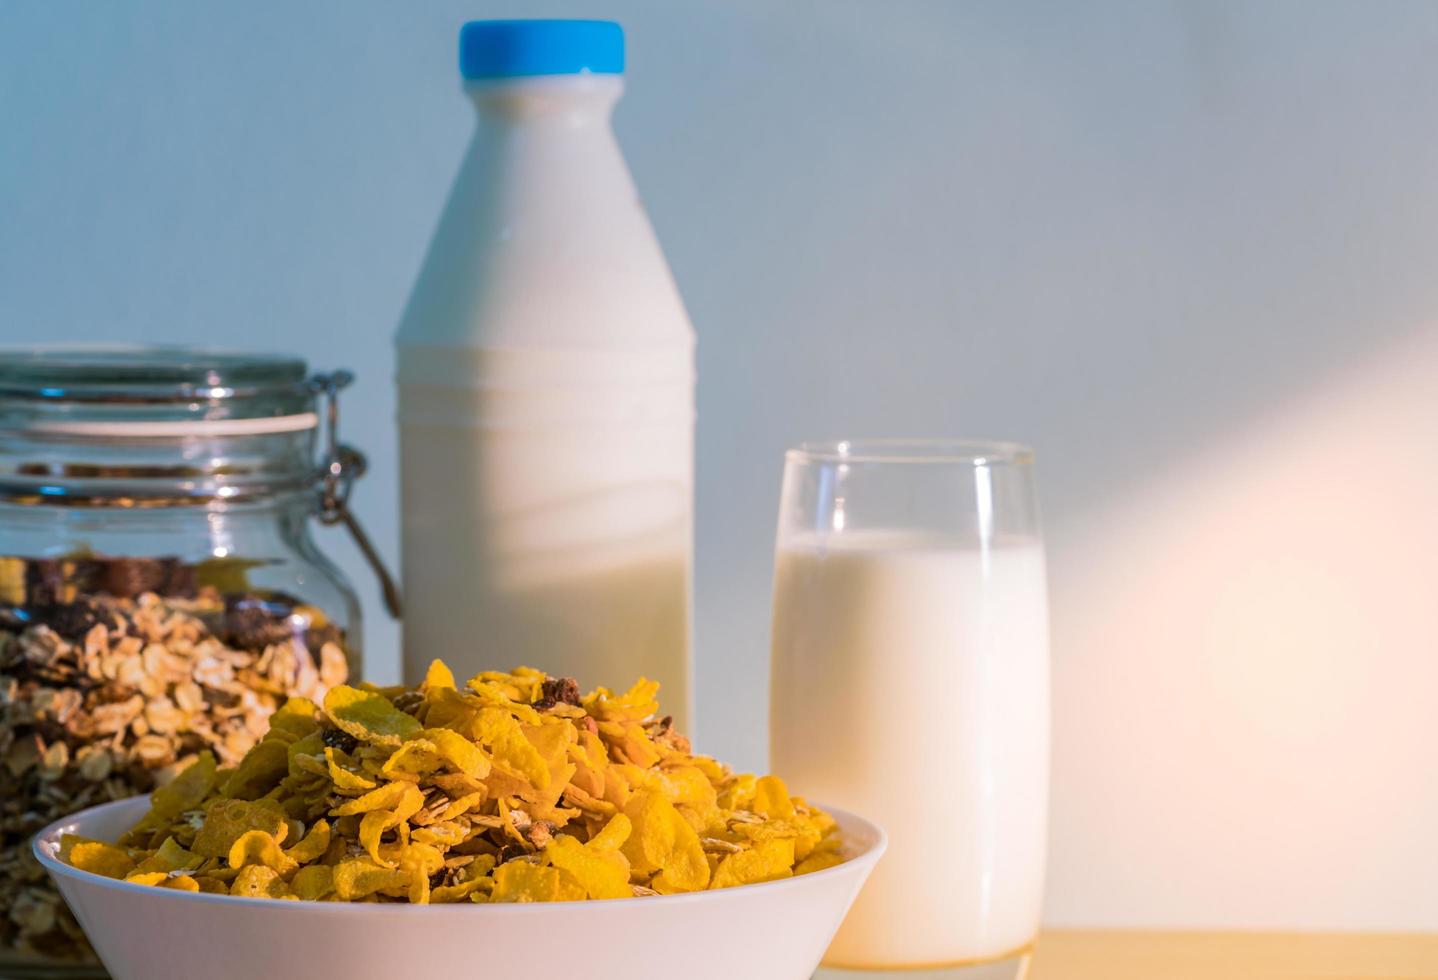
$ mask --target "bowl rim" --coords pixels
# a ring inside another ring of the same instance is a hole
[[[861,871],[866,876],[888,847],[888,836],[881,826],[866,818],[840,808],[816,804],[838,822],[840,829],[870,840],[868,844],[836,865],[800,876],[696,892],[602,900],[589,899],[554,902],[504,903],[447,903],[439,905],[417,905],[406,902],[386,903],[301,901],[301,907],[330,914],[402,914],[432,914],[434,909],[468,907],[489,910],[486,914],[520,914],[546,908],[620,908],[664,903],[670,905],[699,902],[737,893],[748,894],[757,888],[772,891],[802,887]],[[142,799],[148,803],[149,793],[89,807],[50,823],[31,838],[31,852],[56,882],[62,877],[120,892],[164,899],[207,903],[256,905],[294,911],[294,906],[284,900],[165,889],[119,880],[74,867],[57,857],[61,835],[74,832],[77,824],[106,810],[137,807]]]

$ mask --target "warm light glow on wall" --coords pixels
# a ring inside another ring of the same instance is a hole
[[[1054,542],[1056,722],[1052,905],[1085,922],[1128,921],[1152,891],[1172,883],[1150,925],[1271,927],[1333,925],[1425,929],[1438,922],[1438,567],[1438,328],[1318,385],[1297,401],[1207,447],[1094,516],[1082,534]],[[1111,883],[1101,891],[1089,887],[1095,876]]]

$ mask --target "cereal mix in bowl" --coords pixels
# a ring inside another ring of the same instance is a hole
[[[529,668],[479,674],[461,686],[438,660],[418,689],[335,686],[318,703],[296,696],[272,716],[268,734],[231,769],[208,752],[153,797],[150,812],[116,844],[66,835],[60,857],[77,868],[143,885],[256,898],[415,903],[570,901],[692,892],[785,878],[840,864],[839,835],[831,816],[789,793],[778,777],[735,774],[713,759],[691,753],[688,741],[658,714],[657,685],[642,679],[624,694],[599,688],[582,697],[574,680],[552,678]]]

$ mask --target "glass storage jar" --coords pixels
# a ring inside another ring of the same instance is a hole
[[[350,482],[364,467],[360,454],[335,442],[335,394],[349,375],[310,376],[302,359],[171,348],[55,348],[0,352],[0,910],[0,976],[103,976],[73,920],[29,853],[29,836],[64,813],[155,788],[204,750],[231,766],[266,728],[268,715],[290,693],[314,697],[359,671],[360,610],[343,574],[317,550],[310,533],[310,518],[349,525],[372,562],[375,556],[345,506]],[[386,596],[393,610],[398,598],[386,578]]]

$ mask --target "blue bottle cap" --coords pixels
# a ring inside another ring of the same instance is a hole
[[[624,36],[620,24],[610,21],[553,19],[475,21],[464,24],[460,32],[459,55],[461,75],[467,80],[480,80],[583,73],[622,74],[624,70]]]

